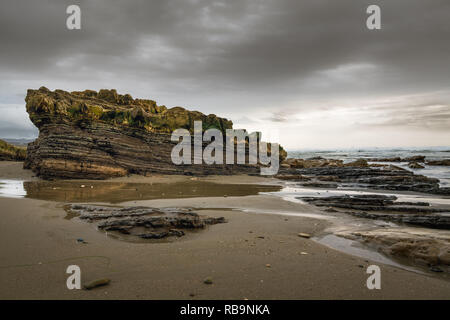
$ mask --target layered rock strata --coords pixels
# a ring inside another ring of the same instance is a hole
[[[364,218],[384,220],[432,228],[450,230],[450,208],[440,208],[434,207],[426,202],[407,202],[397,201],[397,196],[392,196],[370,194],[366,195],[351,195],[318,197],[297,197],[301,200],[319,207],[333,208],[351,215]]]
[[[178,142],[171,141],[171,133],[176,129],[182,128],[193,132],[194,121],[202,121],[203,130],[215,128],[224,133],[226,129],[232,129],[232,122],[212,114],[208,115],[195,111],[189,111],[180,107],[168,108],[156,104],[154,100],[134,99],[129,95],[120,95],[114,90],[87,91],[70,93],[60,90],[50,91],[42,86],[39,90],[28,90],[26,98],[26,107],[31,120],[39,129],[39,138],[28,145],[28,155],[23,167],[31,169],[43,178],[78,178],[101,179],[135,173],[144,175],[148,173],[202,175],[215,174],[259,173],[259,167],[255,165],[214,165],[198,164],[174,165],[171,159],[171,151]]]
[[[360,231],[342,231],[335,234],[348,239],[361,241],[369,246],[373,246],[380,251],[388,255],[410,259],[417,263],[424,263],[429,266],[431,271],[438,272],[450,272],[450,235],[448,231],[440,230],[430,230],[419,228],[380,228],[380,229]]]
[[[302,178],[297,180],[301,185],[311,187],[322,187],[326,188],[349,187],[388,190],[411,191],[437,194],[450,195],[450,188],[441,187],[439,179],[427,177],[393,165],[381,164],[369,164],[366,160],[360,159],[350,163],[345,163],[341,160],[327,159],[313,159],[309,160],[299,159],[287,159],[282,164],[278,176],[283,179],[284,176],[293,177],[297,176]]]
[[[131,207],[119,208],[100,206],[74,204],[65,209],[70,213],[75,214],[82,220],[92,223],[97,223],[98,228],[106,232],[114,232],[144,239],[160,239],[174,236],[179,237],[184,236],[186,230],[203,229],[208,225],[227,222],[222,216],[217,218],[198,215],[198,214],[188,208],[161,208],[139,207]]]

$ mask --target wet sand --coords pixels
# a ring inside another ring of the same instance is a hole
[[[70,219],[63,207],[64,203],[44,200],[0,198],[1,215],[0,234],[0,299],[7,299],[271,299],[448,299],[450,295],[450,282],[437,278],[377,263],[381,269],[381,290],[369,290],[366,286],[366,267],[373,262],[331,249],[312,240],[298,237],[299,232],[319,234],[330,224],[327,220],[312,218],[319,211],[310,205],[290,202],[271,195],[249,195],[236,197],[229,196],[129,201],[121,205],[141,205],[158,207],[181,206],[203,208],[199,213],[215,217],[224,216],[229,223],[213,225],[204,230],[165,242],[149,242],[136,243],[117,240],[98,230],[92,225],[74,218]],[[83,283],[100,278],[111,278],[111,285],[88,291],[67,289],[65,269],[72,263],[81,267]],[[168,176],[115,178],[113,182],[142,183],[192,182],[191,177]],[[0,164],[0,179],[34,179],[30,172],[21,169],[21,164],[4,163]],[[272,183],[270,179],[258,177],[210,177],[197,179],[233,184]],[[291,216],[280,214],[268,214],[263,212],[293,212],[309,214],[309,216]],[[212,277],[214,283],[208,286],[202,282],[207,277]],[[245,212],[220,208],[246,208]],[[87,243],[77,243],[78,238],[84,239]]]

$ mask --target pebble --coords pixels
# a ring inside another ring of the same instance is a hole
[[[312,236],[310,234],[306,233],[298,233],[298,236],[304,238],[309,238]]]
[[[85,290],[89,290],[93,289],[97,287],[108,285],[110,283],[110,279],[106,278],[102,278],[104,279],[100,279],[96,280],[84,285],[83,287]]]
[[[211,277],[208,277],[204,279],[203,283],[206,284],[213,284],[213,281]]]
[[[443,270],[436,266],[432,266],[431,268],[430,266],[430,271],[435,272],[443,272]]]

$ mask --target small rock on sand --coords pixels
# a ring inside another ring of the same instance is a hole
[[[306,233],[298,233],[298,236],[304,238],[309,238],[312,236],[310,234]]]
[[[82,287],[86,290],[90,290],[93,289],[97,287],[108,285],[110,283],[110,279],[106,278],[102,278],[104,279],[99,279],[86,284]]]
[[[203,283],[206,284],[213,284],[213,281],[211,277],[208,277],[204,279]]]
[[[443,270],[436,266],[431,266],[430,269],[430,271],[439,273],[442,272],[443,272]]]

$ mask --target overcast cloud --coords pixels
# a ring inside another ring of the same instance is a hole
[[[277,132],[281,143],[290,149],[309,147],[420,146],[447,145],[450,138],[450,1],[446,0],[326,0],[121,0],[62,1],[58,0],[2,0],[0,14],[0,111],[0,137],[34,137],[38,133],[26,116],[24,99],[27,88],[37,88],[43,85],[51,89],[77,90],[115,88],[121,93],[130,93],[133,97],[150,98],[169,107],[178,105],[230,118],[239,127],[262,131],[265,135]],[[366,9],[369,4],[379,4],[382,10],[382,30],[371,31],[366,28]],[[82,9],[82,30],[66,30],[66,7],[77,3]]]

